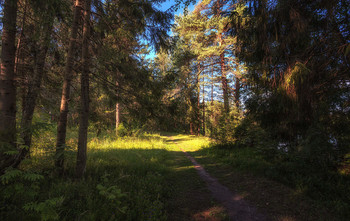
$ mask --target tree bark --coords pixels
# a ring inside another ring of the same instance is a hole
[[[23,45],[24,31],[25,24],[27,17],[27,5],[28,5],[26,1],[24,1],[23,4],[24,10],[21,23],[21,29],[17,44],[16,50],[15,61],[15,72],[18,77],[18,66],[20,62],[21,58],[21,49],[23,48],[24,44]]]
[[[118,101],[116,104],[116,111],[115,115],[116,119],[115,123],[116,131],[116,136],[120,135],[118,134],[118,130],[120,123],[120,105]]]
[[[70,97],[70,91],[71,83],[73,76],[73,71],[74,53],[76,48],[78,29],[81,22],[82,12],[82,6],[83,0],[75,0],[74,9],[74,14],[71,32],[71,36],[69,44],[69,47],[66,60],[64,80],[63,84],[61,100],[59,120],[58,122],[57,131],[56,151],[55,160],[55,164],[60,175],[64,174],[63,173],[65,140],[66,138],[66,132],[68,112],[69,111],[68,106],[69,101]]]
[[[116,105],[115,120],[116,136],[119,136],[118,131],[118,130],[120,123],[120,107],[119,98],[120,100],[119,87],[120,75],[119,70],[117,70],[116,77],[116,98],[117,100]]]
[[[15,45],[16,29],[17,7],[17,0],[5,0],[3,7],[3,25],[2,44],[1,57],[0,80],[0,174],[4,172],[5,169],[13,164],[14,159],[14,155],[9,155],[5,152],[16,150],[16,97],[15,74],[14,70],[15,64],[15,52],[16,50]]]
[[[35,58],[35,65],[34,69],[33,78],[28,82],[28,86],[26,95],[24,98],[22,114],[21,125],[21,137],[23,140],[25,148],[22,148],[16,160],[16,167],[23,160],[28,153],[31,145],[32,133],[32,120],[38,96],[40,92],[41,84],[45,69],[44,69],[46,57],[50,42],[51,38],[51,33],[53,25],[53,18],[51,18],[47,21],[45,21],[43,28],[42,39],[39,43],[38,52]]]
[[[87,135],[88,129],[89,107],[89,68],[90,64],[89,55],[89,48],[90,26],[90,20],[91,0],[85,0],[84,23],[83,33],[82,56],[82,64],[83,66],[81,76],[81,92],[80,105],[79,120],[79,129],[78,148],[76,168],[76,176],[79,180],[83,176],[86,168],[87,154]]]
[[[205,131],[205,125],[206,127],[205,122],[205,84],[203,79],[203,97],[202,101],[203,109],[203,117],[202,122],[203,134],[205,137],[206,132]]]
[[[196,113],[197,117],[197,136],[201,135],[200,134],[201,125],[200,121],[201,123],[200,117],[201,119],[200,114],[200,87],[199,82],[200,84],[200,77],[199,79],[200,73],[200,65],[198,65],[198,69],[199,71],[197,75],[197,109]]]
[[[214,94],[213,96],[214,88],[214,84],[212,80],[211,83],[211,105],[213,105],[213,100]]]
[[[193,124],[194,123],[190,122],[190,134],[193,135]]]
[[[237,108],[239,108],[240,104],[240,87],[241,87],[240,83],[240,79],[236,76],[235,89],[235,103]]]
[[[225,113],[229,113],[229,105],[228,88],[227,79],[226,77],[225,68],[224,53],[220,54],[220,61],[221,73],[221,77],[223,93],[224,105],[224,109]]]

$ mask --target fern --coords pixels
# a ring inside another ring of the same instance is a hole
[[[40,214],[42,220],[46,221],[47,220],[59,220],[59,214],[57,211],[58,209],[62,204],[64,200],[64,197],[55,197],[57,198],[52,198],[39,203],[33,202],[28,203],[23,206],[23,209],[27,211],[34,211]]]
[[[23,178],[24,180],[33,182],[43,180],[44,178],[44,176],[39,174],[33,173],[25,173],[23,176]]]
[[[3,185],[7,184],[17,178],[21,176],[23,172],[17,169],[10,169],[8,170],[7,170],[5,174],[4,174],[0,177],[1,179],[1,181]]]
[[[121,213],[125,213],[125,212],[127,208],[126,206],[122,207],[122,203],[121,198],[125,197],[127,195],[123,193],[122,193],[121,189],[114,185],[115,186],[106,187],[100,184],[99,184],[95,187],[99,190],[99,194],[103,196],[107,199],[109,200],[117,206],[117,211],[118,209]]]
[[[12,150],[4,152],[6,155],[11,155],[9,156],[17,155],[19,153],[18,150]]]

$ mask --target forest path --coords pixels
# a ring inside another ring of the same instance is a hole
[[[245,201],[242,196],[229,190],[227,187],[219,183],[217,179],[211,176],[196,160],[179,145],[173,137],[168,136],[171,141],[178,146],[185,155],[192,163],[197,171],[202,180],[207,184],[207,187],[211,193],[214,199],[215,199],[225,207],[229,216],[230,220],[241,221],[253,221],[268,220],[265,216],[257,212],[256,208]]]

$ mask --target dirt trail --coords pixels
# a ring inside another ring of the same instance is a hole
[[[206,183],[208,188],[211,192],[213,197],[226,208],[228,214],[231,220],[238,221],[263,221],[261,220],[267,221],[267,218],[263,215],[257,212],[256,208],[244,201],[242,196],[229,190],[229,189],[218,182],[219,181],[208,174],[202,166],[191,156],[183,149],[179,147],[186,156],[193,164],[199,175]],[[173,142],[178,145],[171,137],[170,138]]]

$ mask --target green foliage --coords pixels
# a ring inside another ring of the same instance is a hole
[[[62,204],[64,200],[63,196],[58,198],[52,198],[39,203],[29,203],[23,206],[24,210],[29,211],[34,211],[40,214],[41,220],[45,221],[48,220],[59,220],[59,213],[57,210]]]
[[[250,118],[246,117],[236,126],[233,137],[237,140],[232,144],[236,147],[247,148],[252,148],[261,153],[266,159],[270,159],[274,158],[279,157],[282,151],[277,148],[277,141],[272,138],[272,136],[257,123]]]
[[[207,107],[207,122],[206,120],[207,134],[211,137],[222,143],[234,143],[237,141],[236,130],[239,130],[239,126],[243,118],[243,114],[242,111],[235,107],[232,107],[230,113],[225,113],[222,104],[216,102]]]
[[[11,169],[7,170],[5,174],[1,176],[1,180],[2,184],[7,184],[15,178],[20,177],[18,176],[22,175],[22,171],[21,171],[17,169]]]
[[[127,128],[125,128],[123,123],[120,123],[117,129],[117,134],[119,137],[123,137],[128,135],[128,131]]]
[[[16,169],[11,169],[11,168],[6,171],[6,173],[0,177],[2,185],[0,187],[1,196],[0,199],[1,202],[7,202],[0,208],[0,212],[3,216],[6,214],[8,218],[14,219],[23,216],[28,217],[35,219],[40,217],[41,220],[59,220],[59,210],[64,200],[63,197],[50,198],[40,202],[39,199],[42,199],[41,192],[44,181],[44,176],[40,174],[27,171],[23,171]],[[22,214],[20,208],[22,208],[28,213]]]
[[[111,203],[111,207],[116,207],[116,211],[117,210],[122,213],[125,214],[127,207],[125,206],[122,207],[122,201],[127,195],[121,192],[121,189],[117,187],[119,186],[113,185],[111,185],[110,186],[108,177],[111,176],[107,173],[103,175],[101,179],[103,182],[103,184],[98,184],[96,187],[96,188],[99,192],[100,195],[104,197]],[[109,186],[104,186],[104,185],[108,185]]]

